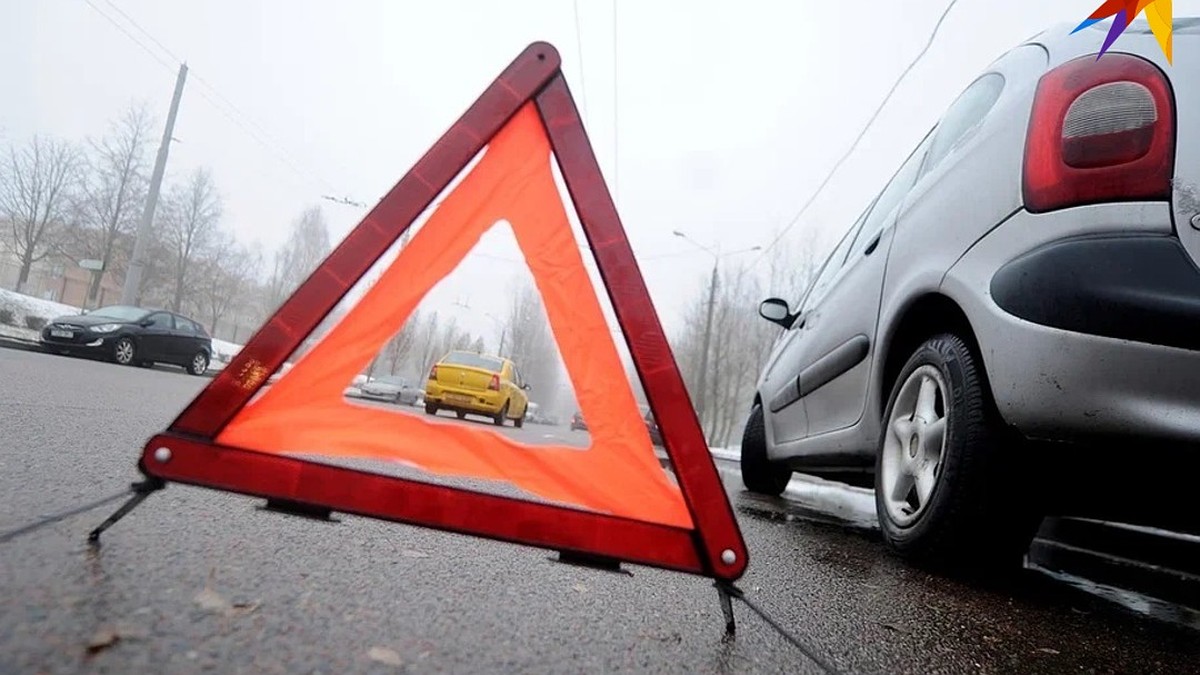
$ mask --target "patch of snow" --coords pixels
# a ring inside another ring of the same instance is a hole
[[[228,363],[242,349],[243,345],[241,345],[213,338],[211,342],[214,355],[214,362]]]
[[[6,289],[0,289],[0,309],[6,309],[12,311],[14,321],[19,328],[26,328],[25,317],[34,317],[48,321],[59,316],[80,314],[81,308],[25,295]]]
[[[716,458],[729,461],[740,461],[741,456],[740,445],[728,448],[710,448],[711,455]]]
[[[40,338],[38,332],[34,330],[22,327],[17,327],[0,324],[0,337],[4,337],[27,341],[36,341]]]

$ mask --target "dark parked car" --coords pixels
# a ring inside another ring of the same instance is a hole
[[[581,411],[578,411],[573,415],[570,427],[572,431],[581,430],[587,432],[588,428],[583,418]]]
[[[130,306],[117,305],[100,308],[86,314],[58,317],[44,327],[41,334],[41,341],[47,350],[65,354],[101,356],[122,365],[152,366],[156,363],[167,363],[184,367],[192,375],[202,375],[206,372],[212,356],[211,338],[199,323],[168,311],[146,309]]]

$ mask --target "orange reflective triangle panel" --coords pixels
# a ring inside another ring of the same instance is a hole
[[[666,339],[551,46],[537,42],[524,51],[257,332],[234,359],[163,432],[147,443],[139,467],[157,478],[472,535],[733,580],[741,576],[748,562],[745,545]],[[529,446],[490,429],[439,421],[346,401],[345,385],[366,368],[436,284],[451,273],[487,231],[501,223],[509,224],[532,275],[590,433],[591,447]],[[557,161],[657,423],[675,476],[668,476],[659,463],[577,245],[552,171]],[[266,380],[302,345],[336,305],[482,150],[482,155],[358,302],[273,385]],[[545,501],[528,501],[312,461],[306,457],[401,462],[431,474],[505,483]]]

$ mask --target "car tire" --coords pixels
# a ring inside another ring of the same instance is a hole
[[[133,339],[129,337],[120,337],[113,346],[113,350],[112,354],[114,362],[120,365],[131,365],[136,363],[137,348]]]
[[[524,420],[524,416],[520,416],[514,420],[514,424],[515,428],[523,428]]]
[[[1005,427],[991,398],[983,366],[966,341],[954,334],[941,334],[926,341],[913,354],[897,376],[886,407],[875,469],[875,504],[883,538],[891,550],[914,562],[961,571],[976,569],[995,571],[1019,569],[1041,519],[1020,477],[1022,443]]]
[[[503,426],[508,413],[509,407],[509,402],[506,401],[503,406],[499,413],[493,418],[495,426]]]
[[[207,371],[209,363],[209,356],[203,352],[197,352],[189,362],[186,368],[189,373],[196,376],[204,375]]]
[[[438,411],[438,408],[436,404],[426,402],[425,407],[425,411],[427,415],[436,415]]]
[[[465,419],[466,415],[466,413],[461,411],[456,411],[456,415],[459,420]]]
[[[743,483],[750,492],[771,496],[779,496],[784,492],[792,476],[792,470],[776,462],[771,461],[767,454],[765,424],[761,405],[756,404],[752,409],[743,433],[740,463]]]

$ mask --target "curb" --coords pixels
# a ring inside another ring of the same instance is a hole
[[[0,336],[0,348],[4,348],[24,351],[39,352],[44,352],[39,342],[30,341],[4,336]]]

